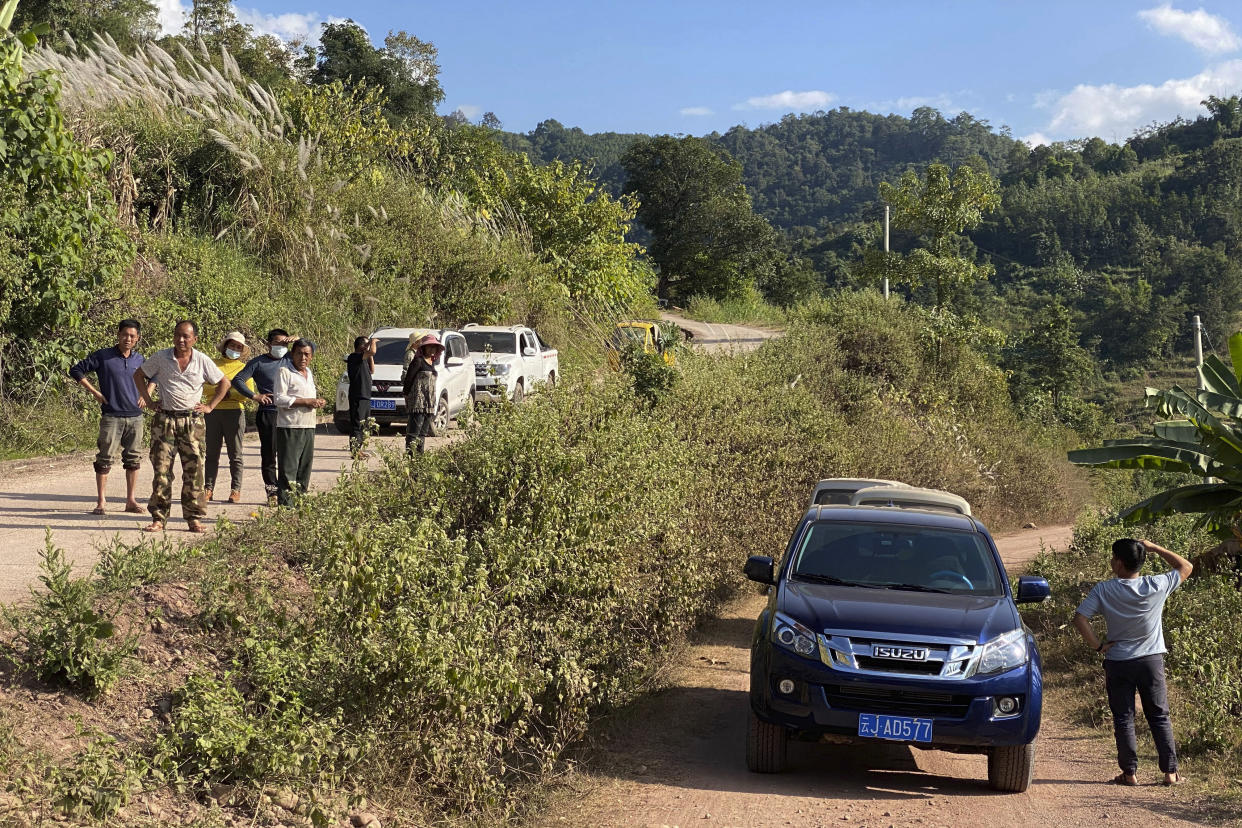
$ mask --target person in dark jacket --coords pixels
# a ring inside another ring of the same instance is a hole
[[[363,450],[367,434],[366,430],[371,411],[372,379],[374,368],[374,357],[378,344],[377,339],[360,336],[354,342],[354,352],[345,357],[347,378],[349,383],[348,394],[350,429],[350,449],[353,456],[365,455]]]
[[[425,448],[425,438],[431,435],[431,424],[434,418],[437,403],[436,394],[437,372],[434,366],[444,348],[436,336],[429,333],[416,341],[416,356],[410,361],[403,378],[403,389],[408,417],[405,438],[406,451],[422,453]]]
[[[277,427],[278,411],[275,399],[275,391],[281,368],[290,365],[288,358],[288,344],[294,340],[285,330],[277,328],[268,332],[266,340],[270,353],[253,357],[232,380],[233,389],[241,395],[258,403],[255,422],[260,444],[261,464],[261,474],[270,506],[276,505],[279,486],[277,447]],[[248,384],[247,380],[253,380],[253,389]]]
[[[141,325],[136,319],[124,319],[118,325],[116,346],[95,351],[71,367],[69,375],[101,404],[101,414],[94,469],[96,474],[97,502],[91,514],[105,515],[107,477],[115,460],[120,457],[126,480],[126,512],[142,514],[144,510],[135,498],[137,475],[142,459],[143,425],[142,410],[145,406],[132,379],[134,372],[144,363],[144,357],[135,350],[140,339]],[[100,387],[95,387],[87,376],[95,373]]]

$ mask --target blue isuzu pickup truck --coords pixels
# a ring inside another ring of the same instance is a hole
[[[770,586],[768,603],[757,621],[752,645],[747,765],[754,772],[778,772],[784,769],[789,738],[805,739],[892,740],[917,747],[987,754],[990,787],[1018,793],[1030,787],[1042,707],[1041,663],[1034,639],[1018,614],[1017,603],[1045,601],[1050,591],[1044,578],[1020,577],[1014,593],[992,537],[959,497],[930,491],[922,504],[917,489],[895,487],[892,506],[877,500],[877,488],[867,488],[868,497],[834,505],[812,505],[801,519],[779,563],[766,556],[752,556],[744,566],[747,578]]]

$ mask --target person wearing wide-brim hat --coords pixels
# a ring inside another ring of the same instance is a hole
[[[244,397],[235,390],[230,390],[228,396],[205,416],[206,437],[204,465],[205,501],[213,500],[222,444],[227,448],[231,480],[229,502],[237,504],[241,499],[244,465],[242,450],[245,428]],[[248,350],[245,338],[241,332],[234,330],[224,336],[218,346],[219,356],[213,357],[215,364],[224,374],[228,383],[245,367],[245,357]],[[205,400],[215,393],[215,385],[204,385]],[[247,385],[253,392],[253,380]]]
[[[444,348],[435,334],[429,333],[416,338],[412,334],[410,351],[414,353],[407,365],[403,378],[403,389],[408,417],[405,441],[407,452],[424,452],[425,438],[431,435],[431,424],[434,418],[437,403],[436,394],[437,373],[435,366]]]

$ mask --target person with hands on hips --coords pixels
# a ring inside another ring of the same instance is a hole
[[[282,367],[278,375],[274,399],[278,411],[277,430],[278,482],[278,500],[281,506],[289,505],[294,485],[302,495],[309,489],[314,453],[314,439],[318,410],[325,406],[326,400],[318,396],[317,389],[310,365],[315,346],[307,339],[298,339],[291,346],[288,365]]]
[[[182,509],[190,532],[199,533],[206,532],[202,522],[205,515],[203,455],[205,440],[205,415],[213,410],[229,393],[230,385],[212,359],[194,348],[198,337],[197,324],[191,321],[180,321],[174,328],[174,347],[157,352],[133,373],[133,380],[147,409],[154,412],[150,453],[154,471],[152,494],[148,506],[153,521],[143,529],[148,532],[163,532],[170,512],[174,456],[179,456],[182,464]],[[208,403],[202,402],[203,385],[207,383],[217,384],[215,393]],[[152,397],[152,390],[158,390],[158,400]]]
[[[1106,690],[1113,721],[1120,773],[1111,782],[1128,786],[1137,786],[1137,749],[1134,728],[1135,695],[1137,691],[1155,743],[1165,786],[1180,783],[1165,680],[1162,614],[1166,600],[1193,571],[1193,565],[1185,558],[1150,541],[1125,538],[1113,543],[1110,565],[1115,578],[1097,583],[1078,607],[1072,622],[1086,643],[1103,657]],[[1147,552],[1155,552],[1171,569],[1158,575],[1140,575]],[[1103,614],[1107,630],[1107,639],[1101,642],[1089,619]]]

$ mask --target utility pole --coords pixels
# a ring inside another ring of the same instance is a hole
[[[1202,367],[1203,361],[1202,336],[1202,323],[1199,315],[1195,314],[1192,318],[1192,325],[1194,332],[1194,342],[1196,366],[1197,370]],[[1205,390],[1205,385],[1200,375],[1199,386],[1199,390]]]
[[[889,281],[887,273],[888,269],[889,237],[890,207],[885,204],[884,225],[884,252],[886,253],[885,262],[885,275],[883,281],[883,295],[886,300],[889,298]]]

